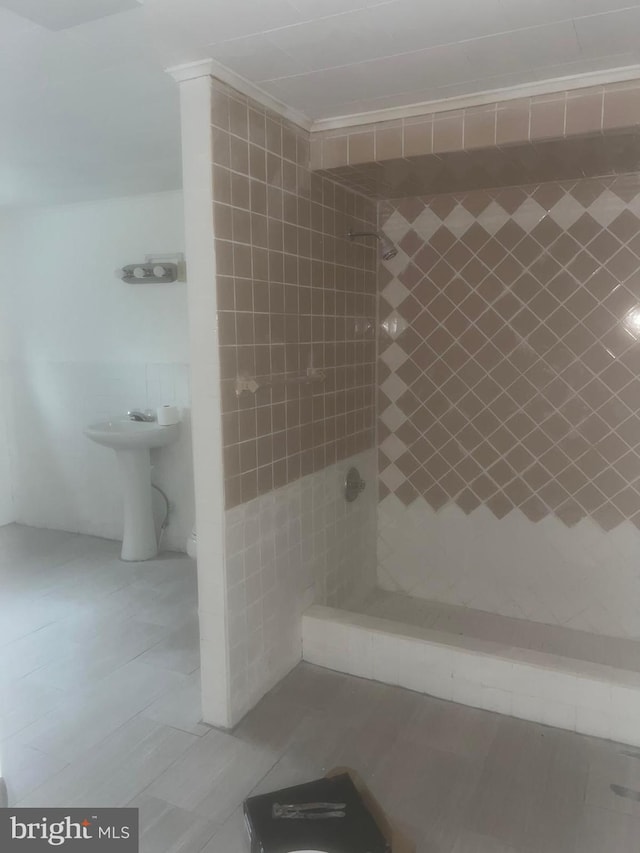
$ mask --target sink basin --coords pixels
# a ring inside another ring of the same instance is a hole
[[[91,424],[84,429],[85,435],[98,444],[114,450],[120,467],[124,501],[124,532],[121,559],[128,561],[146,560],[156,556],[158,549],[152,505],[152,495],[150,449],[165,447],[177,439],[180,425],[159,426],[156,422],[140,422],[121,417]]]
[[[138,422],[122,418],[90,424],[85,430],[85,435],[97,443],[116,450],[125,449],[132,449],[156,448],[168,445],[177,439],[179,425],[161,426],[154,422]]]

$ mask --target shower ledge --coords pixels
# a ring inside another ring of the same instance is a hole
[[[630,670],[407,624],[364,614],[315,605],[303,615],[303,660],[341,672],[405,688],[462,704],[640,747],[640,673]]]

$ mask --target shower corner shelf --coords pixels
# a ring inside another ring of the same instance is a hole
[[[308,368],[305,374],[298,376],[266,377],[263,379],[255,377],[237,377],[236,382],[236,395],[239,396],[244,392],[254,394],[264,388],[271,388],[279,386],[302,385],[324,382],[326,377],[324,371],[313,368]]]

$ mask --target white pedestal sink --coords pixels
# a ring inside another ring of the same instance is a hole
[[[152,505],[150,449],[168,445],[177,439],[179,425],[161,426],[154,422],[140,422],[122,418],[92,424],[85,428],[84,434],[95,442],[114,450],[119,464],[124,493],[124,532],[121,558],[126,561],[143,561],[156,556],[158,549]]]

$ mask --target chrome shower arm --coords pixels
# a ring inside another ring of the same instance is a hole
[[[381,239],[380,235],[376,232],[355,232],[349,231],[346,236],[351,239],[362,237],[373,237],[379,240]]]
[[[383,260],[390,260],[397,255],[397,249],[385,234],[377,232],[356,232],[350,231],[345,235],[350,239],[362,237],[373,237],[380,242],[381,252]]]

